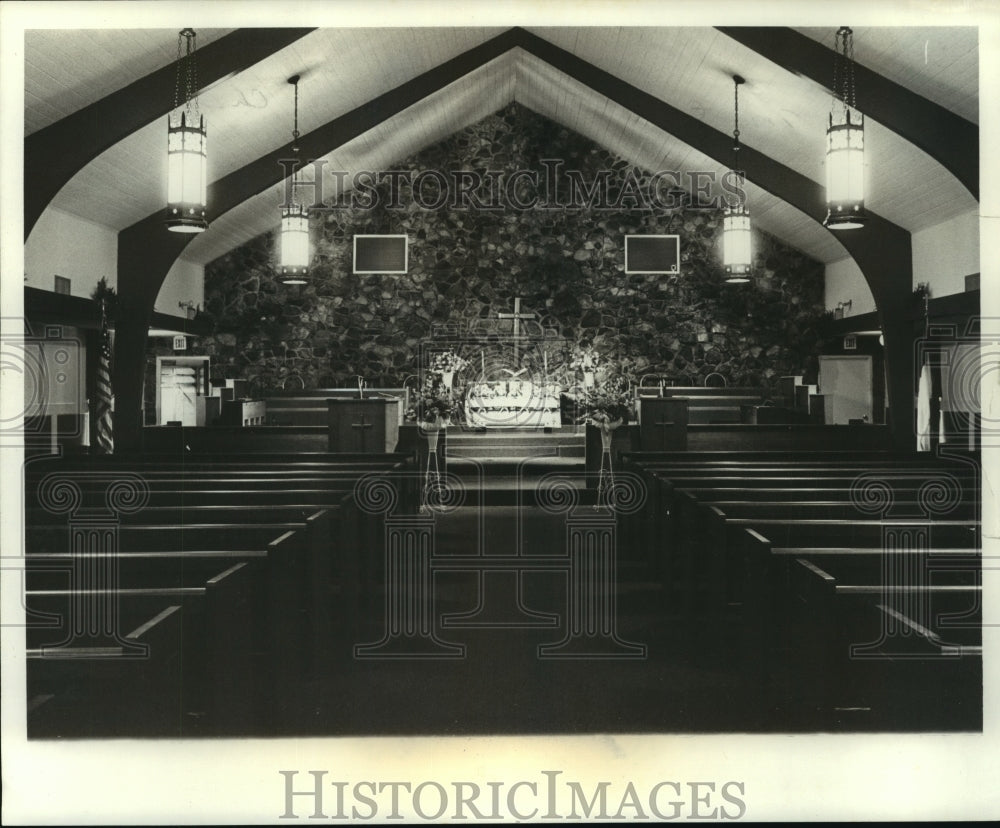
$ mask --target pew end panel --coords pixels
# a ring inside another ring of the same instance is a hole
[[[27,733],[29,739],[106,737],[140,735],[157,736],[180,736],[186,708],[183,677],[184,621],[182,605],[160,602],[160,609],[151,609],[147,599],[140,614],[154,613],[124,636],[127,647],[103,647],[73,646],[54,650],[44,646],[26,649],[27,693],[29,701]],[[130,656],[127,651],[138,646],[146,647],[146,656]]]

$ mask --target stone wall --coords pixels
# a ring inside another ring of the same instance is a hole
[[[397,170],[543,170],[542,159],[559,158],[589,181],[599,170],[611,170],[612,195],[622,196],[618,208],[543,209],[426,209],[403,188],[399,207],[387,206],[387,184],[378,188],[380,206],[313,210],[311,220],[315,256],[307,286],[282,286],[277,279],[275,233],[264,234],[206,266],[205,304],[215,323],[215,335],[200,340],[192,351],[211,355],[214,375],[246,377],[257,392],[282,388],[349,385],[359,373],[375,385],[397,386],[414,371],[417,348],[444,322],[458,330],[511,309],[515,295],[569,343],[590,344],[625,363],[636,377],[654,372],[676,383],[701,385],[709,373],[720,372],[730,384],[775,388],[778,376],[814,371],[822,323],[823,265],[755,229],[756,283],[751,286],[724,286],[721,264],[721,210],[700,208],[646,209],[616,189],[631,170],[643,184],[650,177],[587,139],[515,104],[394,166]],[[623,258],[624,236],[631,233],[680,234],[682,261],[679,275],[625,275]],[[407,233],[409,238],[409,266],[406,275],[357,275],[352,273],[352,235],[368,233]]]

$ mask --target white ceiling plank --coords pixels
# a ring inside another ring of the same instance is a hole
[[[978,28],[969,26],[953,27],[852,27],[855,60],[866,67],[973,122],[978,124]],[[832,49],[836,28],[803,27],[796,30]],[[859,103],[863,109],[864,90],[858,88]]]

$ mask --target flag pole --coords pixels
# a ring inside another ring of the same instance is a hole
[[[91,448],[96,454],[110,454],[114,452],[113,428],[113,393],[111,360],[112,356],[107,311],[107,299],[103,296],[100,301],[101,309],[101,324],[98,365],[96,379],[96,402],[95,411],[97,420],[96,431],[96,445]]]

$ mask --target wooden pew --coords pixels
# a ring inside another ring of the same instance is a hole
[[[104,603],[113,597],[104,591],[71,589],[47,584],[31,587],[24,592],[25,607],[34,615],[42,614],[57,621],[54,626],[27,627],[29,695],[53,695],[63,698],[42,708],[49,722],[40,724],[40,735],[63,735],[77,727],[81,733],[106,733],[105,727],[165,735],[182,735],[188,711],[203,712],[211,725],[226,725],[242,715],[238,690],[244,691],[251,677],[247,633],[250,624],[249,589],[244,563],[235,563],[206,578],[194,575],[182,586],[123,587],[114,593],[122,630],[134,629],[123,638],[129,643],[135,631],[156,636],[137,642],[152,644],[147,658],[138,658],[126,648],[108,642],[107,637],[80,637],[70,640],[68,621],[86,600]],[[86,697],[90,706],[71,716],[68,707]],[[171,607],[183,610],[161,618],[162,613]],[[158,621],[170,619],[168,627],[161,628]]]
[[[799,611],[790,621],[797,631],[791,656],[802,666],[806,693],[817,701],[827,715],[843,721],[850,712],[873,716],[880,725],[892,728],[905,727],[982,728],[982,687],[981,588],[976,570],[950,570],[934,584],[886,586],[869,582],[863,574],[851,574],[844,560],[826,559],[822,567],[807,559],[797,559],[791,573]],[[940,615],[969,614],[976,621],[964,628],[940,626]],[[900,609],[926,603],[928,617],[918,620]]]
[[[646,482],[649,507],[636,518],[639,525],[632,528],[630,537],[646,549],[648,558],[659,566],[659,549],[663,539],[677,538],[675,492],[682,488],[702,501],[728,499],[715,496],[715,492],[738,493],[743,500],[770,500],[766,496],[748,493],[774,490],[774,500],[804,500],[800,493],[833,499],[839,491],[839,499],[849,500],[851,486],[867,469],[813,467],[808,471],[795,467],[764,469],[754,465],[738,475],[726,469],[718,473],[710,473],[702,469],[692,470],[691,474],[647,472]],[[950,478],[969,492],[969,500],[976,500],[974,493],[978,491],[978,477],[963,470],[959,473],[949,471]],[[909,487],[915,500],[921,484],[918,473],[914,471],[914,481],[910,483],[899,482],[893,485],[902,493]],[[661,577],[670,578],[670,570],[661,568]]]
[[[181,604],[143,597],[139,602],[123,601],[123,642],[99,647],[82,642],[74,646],[55,649],[45,646],[50,639],[36,635],[38,628],[26,629],[27,738],[139,735],[182,735],[176,725],[182,722],[186,708],[184,701],[184,683],[179,665],[183,657],[185,624]],[[38,610],[62,619],[60,615],[41,609],[56,610],[62,605],[47,598],[31,599]],[[140,647],[148,648],[146,657],[133,658],[129,655]]]
[[[658,539],[671,536],[673,528],[671,524],[673,489],[681,487],[700,492],[722,489],[737,493],[768,487],[787,491],[773,499],[783,499],[800,490],[846,490],[863,475],[868,475],[880,469],[897,472],[902,468],[908,474],[945,472],[973,492],[978,490],[979,468],[962,461],[938,461],[925,455],[874,453],[854,453],[848,458],[838,455],[818,457],[796,453],[746,453],[733,457],[727,454],[700,453],[693,457],[688,453],[634,453],[626,457],[625,468],[641,476],[647,488],[647,507],[626,522],[625,534],[634,542],[643,546],[651,557]],[[749,499],[768,499],[751,495]]]
[[[299,544],[303,558],[295,564],[301,568],[304,594],[312,590],[327,589],[335,574],[341,573],[344,557],[348,552],[341,540],[352,533],[346,523],[362,519],[353,503],[353,482],[348,489],[342,486],[303,490],[285,494],[292,500],[313,501],[300,503],[274,503],[282,492],[272,491],[272,484],[262,484],[260,489],[215,491],[211,487],[189,491],[181,484],[171,484],[169,488],[152,488],[149,502],[140,512],[121,517],[120,532],[129,527],[150,524],[166,529],[170,535],[185,533],[185,527],[201,531],[199,538],[205,538],[204,530],[210,530],[212,524],[221,523],[229,529],[251,530],[261,525],[273,534],[294,529],[304,532]],[[50,548],[51,538],[60,536],[59,524],[50,524],[52,516],[38,508],[26,511],[31,527],[28,536],[32,545],[46,542]],[[232,549],[236,546],[218,547],[218,532],[214,532],[206,548]]]
[[[249,562],[254,611],[242,630],[244,635],[252,633],[259,652],[269,658],[281,658],[285,669],[305,663],[315,648],[315,636],[330,626],[315,614],[328,611],[330,513],[327,509],[244,506],[210,506],[202,511],[175,507],[123,516],[117,526],[118,554],[114,561],[121,587],[186,587],[221,560]],[[68,567],[77,559],[69,550],[69,526],[40,522],[46,516],[30,510],[26,537],[26,550],[29,561],[57,560],[60,555]],[[37,571],[32,574],[36,581],[45,574]],[[292,656],[302,656],[296,663]]]
[[[754,514],[746,511],[740,516],[730,516],[713,506],[707,506],[703,535],[687,538],[689,559],[696,585],[705,587],[708,600],[717,607],[722,602],[740,604],[744,597],[741,587],[747,580],[748,556],[743,529],[755,529],[778,546],[881,546],[887,533],[927,532],[931,544],[946,547],[979,546],[978,521],[972,518],[922,520],[918,518],[891,518],[834,516],[801,518],[797,504],[788,503],[786,512],[771,509]],[[709,554],[699,555],[699,549],[705,549]]]
[[[316,580],[317,573],[327,572],[330,553],[326,547],[330,536],[329,512],[321,509],[310,514],[301,511],[247,506],[239,507],[225,506],[197,512],[194,518],[182,508],[155,513],[156,523],[143,523],[144,513],[124,516],[117,529],[118,543],[117,567],[131,566],[124,574],[142,574],[164,585],[203,571],[204,566],[213,566],[218,558],[249,561],[259,557],[265,565],[259,577],[256,593],[273,609],[267,620],[279,634],[286,630],[287,610],[275,615],[281,607],[313,608],[320,599],[312,594],[326,585]],[[51,560],[60,553],[72,564],[67,526],[29,524],[26,533],[26,552],[29,560],[44,556]]]
[[[906,462],[923,465],[930,463],[961,463],[976,457],[975,453],[958,453],[941,456],[923,452],[884,450],[860,450],[854,449],[848,452],[837,450],[801,450],[681,451],[636,451],[623,453],[623,458],[626,462],[649,466],[703,465],[713,463],[740,464],[750,462],[783,463],[815,462],[819,463],[836,462]]]
[[[201,513],[214,504],[267,505],[269,500],[297,502],[280,504],[288,507],[336,504],[330,511],[338,525],[330,534],[338,539],[356,538],[352,550],[343,543],[339,544],[333,560],[329,560],[329,550],[313,561],[319,569],[312,580],[315,585],[329,584],[332,575],[339,575],[343,585],[348,570],[358,572],[358,562],[346,560],[352,555],[362,554],[381,560],[382,525],[378,515],[369,515],[356,508],[353,501],[354,489],[362,472],[352,468],[309,472],[306,476],[293,478],[258,469],[241,472],[239,476],[218,476],[211,470],[194,474],[189,469],[172,474],[160,468],[143,474],[151,491],[149,505],[141,512],[143,520],[153,519],[163,525],[172,504],[186,504],[197,498],[199,508],[183,515],[184,520],[204,523]],[[385,475],[399,492],[397,512],[413,513],[419,505],[418,479],[413,474],[398,476],[397,458],[391,457],[392,463],[371,464],[362,473]],[[103,499],[103,486],[95,483],[94,500],[95,505]],[[295,464],[297,476],[303,473]]]
[[[227,460],[207,463],[148,463],[144,464],[110,463],[97,464],[96,468],[107,474],[118,470],[137,476],[154,491],[166,488],[203,492],[207,490],[247,491],[274,492],[281,498],[283,491],[323,490],[352,492],[361,477],[373,474],[383,475],[397,487],[400,512],[411,512],[419,508],[419,487],[418,476],[408,462],[400,460],[398,455],[376,456],[377,460],[356,460],[352,454],[350,460],[333,462],[299,461],[280,464],[275,460],[264,463]],[[29,505],[39,505],[36,498],[38,486],[49,474],[91,468],[47,462],[30,466],[26,491]],[[95,482],[93,487],[98,506],[103,499],[105,483]]]
[[[269,537],[266,561],[282,561],[281,575],[250,580],[267,583],[266,610],[261,613],[252,588],[248,605],[257,604],[252,620],[243,622],[241,633],[253,642],[267,641],[265,658],[258,652],[256,665],[268,673],[244,683],[243,687],[268,683],[271,703],[281,696],[273,679],[299,672],[296,655],[324,652],[319,645],[327,641],[332,617],[330,582],[334,562],[330,552],[334,539],[355,550],[341,566],[342,573],[358,572],[360,555],[378,552],[365,542],[365,532],[380,541],[379,517],[360,515],[353,501],[354,487],[362,475],[376,473],[390,476],[408,468],[406,460],[395,456],[373,459],[368,455],[343,462],[266,462],[223,459],[192,469],[188,461],[163,466],[110,462],[98,465],[106,480],[90,484],[80,477],[86,505],[102,506],[108,473],[138,474],[149,486],[149,504],[138,513],[119,517],[117,532],[121,553],[118,560],[124,600],[182,594],[189,603],[197,588],[176,573],[185,571],[192,580],[208,560],[239,560],[251,568],[261,561],[260,543]],[[70,560],[67,521],[36,507],[28,507],[27,547],[37,565],[46,558],[65,564]],[[29,481],[38,484],[49,472],[71,470],[73,464],[35,463],[28,468]],[[417,508],[418,485],[402,474],[399,500],[402,508]],[[32,581],[31,602],[49,600],[52,583]],[[336,527],[329,522],[337,511],[350,514]],[[282,618],[290,613],[298,618],[288,626]],[[205,682],[210,688],[222,686],[210,676]],[[324,542],[327,548],[318,553],[315,544]]]
[[[919,699],[912,689],[935,679],[943,692],[951,685],[955,692],[972,693],[969,676],[922,675],[910,662],[915,658],[951,657],[965,650],[966,656],[981,644],[981,613],[976,586],[981,562],[981,550],[971,546],[947,547],[936,545],[920,550],[869,545],[822,545],[775,546],[757,530],[746,529],[746,539],[750,571],[745,590],[746,600],[739,629],[744,637],[742,651],[751,656],[743,663],[749,685],[765,687],[778,707],[787,707],[806,693],[829,713],[836,707],[872,708],[871,702],[846,702],[855,685],[895,687],[900,699]],[[879,630],[904,627],[913,632],[904,643],[904,652],[887,660],[888,649],[873,648],[866,658],[847,658],[849,644],[877,641]],[[802,575],[829,571],[838,573],[804,589]],[[888,695],[877,704],[879,716],[893,720],[887,709]],[[934,592],[935,611],[922,612],[923,603]],[[912,715],[908,720],[911,727],[919,720]],[[951,617],[939,612],[950,608]],[[832,589],[834,582],[845,588]]]
[[[785,555],[771,556],[771,548],[795,550],[802,561],[814,566],[816,557],[835,567],[847,594],[861,603],[840,600],[834,625],[871,624],[871,619],[893,618],[894,622],[921,633],[912,637],[925,655],[951,653],[956,645],[939,630],[899,611],[907,606],[893,600],[894,594],[927,590],[951,592],[938,583],[896,583],[896,591],[883,589],[885,557],[897,555],[913,567],[914,552],[882,553],[883,540],[909,526],[928,531],[929,552],[917,558],[952,565],[961,560],[972,568],[936,576],[956,578],[961,589],[973,588],[977,569],[979,472],[975,464],[927,462],[927,458],[854,458],[829,462],[817,460],[789,463],[786,458],[721,459],[637,465],[652,493],[647,523],[671,528],[657,537],[682,538],[688,554],[670,561],[680,573],[680,585],[717,614],[719,606],[747,599],[754,612],[744,614],[738,628],[745,636],[743,649],[751,662],[771,650],[781,631],[805,626],[794,612],[802,595],[789,590],[789,574],[773,561]],[[851,484],[881,472],[892,481],[894,501],[888,514],[925,514],[919,495],[921,486],[945,472],[962,489],[959,501],[947,520],[906,519],[880,520],[857,511],[851,501]],[[766,661],[792,677],[780,704],[802,687],[804,672],[794,664],[804,653],[778,647]],[[977,648],[977,616],[966,607],[967,637],[956,646]],[[922,679],[908,668],[893,668],[883,683],[901,689],[900,676]],[[822,624],[826,614],[813,600],[807,619]],[[812,638],[809,652],[830,653]],[[847,686],[858,679],[856,670],[847,672]],[[900,562],[891,560],[885,571],[891,574]],[[756,545],[758,565],[749,568]],[[976,707],[976,698],[966,698],[967,704]],[[768,566],[759,565],[760,557],[767,557]],[[886,696],[877,705],[884,711]],[[958,684],[966,692],[970,683]],[[744,544],[741,534],[753,540]]]
[[[733,518],[754,516],[799,518],[806,517],[841,517],[847,519],[859,519],[867,516],[852,505],[850,486],[832,487],[830,476],[814,475],[809,482],[821,484],[824,500],[816,500],[811,497],[820,486],[807,486],[800,490],[790,487],[782,487],[783,498],[771,500],[748,496],[742,501],[725,501],[716,496],[716,490],[705,487],[694,489],[680,488],[683,483],[671,480],[653,491],[655,524],[647,554],[655,561],[662,578],[667,582],[692,575],[690,568],[698,562],[699,550],[710,550],[711,554],[725,558],[728,535],[717,526],[720,516]],[[903,483],[898,486],[900,496],[913,496],[913,501],[899,500],[894,504],[897,509],[912,505],[911,514],[920,514],[918,495],[919,483],[914,483],[909,495]],[[976,515],[975,498],[966,497],[955,507],[954,516],[972,519]],[[746,485],[746,492],[755,491],[760,480],[749,479]],[[771,488],[765,486],[759,491],[770,492]],[[974,484],[970,481],[965,481],[966,488]],[[794,497],[795,491],[801,491],[800,497]]]
[[[981,549],[972,543],[974,535],[969,533],[968,542],[962,546],[935,546],[925,549],[900,549],[881,545],[814,545],[776,546],[756,529],[745,529],[743,541],[746,580],[744,589],[748,599],[748,615],[765,616],[770,613],[780,616],[784,614],[792,594],[792,571],[799,559],[807,559],[821,567],[835,565],[843,573],[856,577],[860,575],[870,584],[888,583],[908,577],[920,568],[921,578],[933,571],[977,570],[981,563]]]

